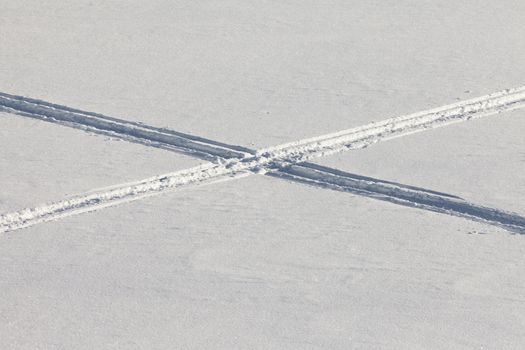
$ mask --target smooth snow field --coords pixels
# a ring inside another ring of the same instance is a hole
[[[521,1],[225,1],[65,1],[1,0],[0,5],[0,349],[523,349],[525,345],[525,67],[525,3]]]

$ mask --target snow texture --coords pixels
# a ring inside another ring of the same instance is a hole
[[[3,0],[0,5],[0,349],[521,349],[525,341],[525,235],[525,173],[524,112],[525,2],[513,0],[489,1],[303,1],[187,0],[71,1]]]

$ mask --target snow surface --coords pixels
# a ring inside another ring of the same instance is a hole
[[[525,245],[523,237],[457,218],[420,211],[337,192],[316,189],[261,176],[253,176],[240,180],[183,190],[126,205],[68,218],[15,232],[3,237],[1,292],[4,323],[1,338],[8,348],[38,347],[42,344],[66,348],[290,348],[311,349],[384,348],[478,349],[484,347],[521,348],[525,316],[523,280]]]
[[[94,189],[131,181],[154,175],[198,165],[201,161],[171,152],[91,135],[84,132],[37,121],[5,113],[0,113],[0,163],[2,167],[0,174],[1,191],[0,196],[0,212],[4,213],[69,196]]]
[[[28,96],[121,118],[144,122],[239,145],[263,147],[343,129],[452,102],[456,98],[482,95],[501,89],[523,85],[525,47],[520,44],[525,36],[523,21],[525,2],[518,0],[492,1],[422,1],[418,0],[368,1],[329,0],[325,1],[247,1],[243,0],[207,1],[111,1],[100,3],[84,0],[51,3],[37,0],[4,0],[2,4],[0,52],[0,91]]]
[[[349,192],[368,196],[401,204],[444,213],[448,215],[452,214],[506,227],[512,232],[525,233],[525,217],[493,208],[481,207],[457,197],[400,184],[389,184],[379,179],[371,179],[342,172],[336,169],[325,169],[305,161],[332,154],[366,147],[376,143],[432,129],[525,107],[525,86],[517,89],[509,89],[474,99],[467,100],[437,108],[345,130],[255,151],[175,132],[168,129],[149,126],[73,109],[23,97],[0,94],[0,107],[6,111],[25,117],[47,121],[101,135],[109,135],[124,141],[140,143],[146,146],[170,150],[208,160],[206,164],[176,172],[169,173],[93,191],[50,203],[4,214],[0,218],[0,233],[31,226],[40,223],[128,202],[185,186],[228,180],[255,173],[276,176],[290,180],[328,188],[342,190],[342,186]]]
[[[525,342],[524,236],[481,223],[254,174],[246,178],[182,189],[153,197],[0,235],[0,349],[218,349],[522,349]],[[522,1],[316,1],[160,1],[56,2],[3,0],[0,6],[0,92],[30,97],[256,149],[333,132],[525,84],[525,49],[523,45],[525,5]],[[456,195],[476,203],[525,215],[525,173],[524,110],[426,132],[321,159],[317,163],[338,169]],[[0,113],[0,213],[38,205],[95,189],[193,167],[205,161],[7,113]]]
[[[495,118],[490,117],[451,127],[433,130],[428,132],[377,144],[364,150],[340,154],[320,159],[317,163],[351,172],[422,187],[452,194],[484,205],[511,210],[525,215],[525,141],[524,137],[525,127],[525,111],[519,110],[504,113]]]

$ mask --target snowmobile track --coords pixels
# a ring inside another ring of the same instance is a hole
[[[525,219],[516,214],[470,204],[459,198],[436,192],[341,172],[305,162],[311,159],[348,150],[366,147],[374,143],[501,112],[525,107],[525,87],[508,89],[478,98],[350,129],[260,150],[255,152],[246,148],[226,144],[165,129],[153,127],[23,97],[0,93],[0,108],[5,111],[115,137],[130,141],[181,152],[217,162],[185,170],[85,194],[53,203],[0,216],[0,232],[10,231],[59,218],[119,204],[187,185],[207,183],[254,173],[262,173],[316,186],[341,190],[394,203],[472,219],[504,227],[514,232],[525,232]]]

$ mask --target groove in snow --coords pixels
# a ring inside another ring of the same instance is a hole
[[[525,218],[519,214],[482,206],[468,202],[461,198],[441,193],[372,178],[344,172],[313,164],[306,165],[302,164],[288,166],[280,171],[268,172],[269,175],[322,188],[337,190],[401,205],[459,217],[501,227],[514,233],[525,234]]]
[[[112,189],[77,196],[69,199],[38,207],[0,216],[0,233],[33,225],[37,223],[113,205],[156,194],[177,187],[205,182],[229,176],[237,176],[249,173],[262,173],[275,168],[285,171],[287,165],[301,163],[313,158],[348,150],[365,147],[374,143],[422,131],[525,106],[525,87],[515,89],[509,89],[475,99],[464,101],[438,108],[334,133],[290,143],[257,151],[255,155],[249,155],[252,151],[244,149],[239,157],[234,157],[226,145],[213,142],[213,148],[202,138],[191,137],[199,140],[199,144],[187,139],[180,144],[176,142],[174,146],[189,152],[196,152],[228,158],[218,164],[211,164],[164,175],[130,184],[117,186]],[[65,123],[71,123],[106,131],[119,135],[125,139],[138,139],[142,144],[144,139],[160,144],[166,141],[164,135],[176,136],[176,132],[168,132],[164,129],[158,129],[72,109],[54,105],[41,101],[0,94],[0,106],[9,111],[14,110],[24,115],[46,120],[50,118]],[[220,156],[215,147],[220,145]]]
[[[142,124],[75,109],[25,97],[0,93],[0,110],[28,117],[55,123],[95,133],[113,137],[128,141],[179,152],[207,160],[214,161],[217,157],[226,159],[233,158],[242,158],[250,154],[248,149],[238,146],[229,145],[211,140],[163,128],[159,128]]]

